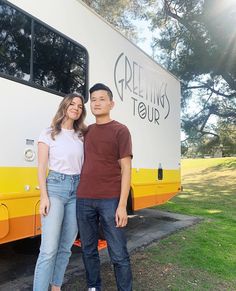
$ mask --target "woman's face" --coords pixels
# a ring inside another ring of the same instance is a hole
[[[74,121],[79,119],[81,115],[83,110],[83,106],[82,101],[79,97],[74,97],[71,102],[68,108],[67,109],[66,114],[67,118],[68,118]]]

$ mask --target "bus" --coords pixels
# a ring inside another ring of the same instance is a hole
[[[43,0],[39,1],[17,0],[0,0],[0,81],[1,95],[0,134],[1,140],[0,163],[0,244],[39,235],[41,231],[39,210],[40,194],[37,178],[37,139],[42,129],[49,126],[60,102],[64,95],[71,92],[81,92],[87,101],[87,125],[95,121],[89,110],[88,93],[89,87],[96,83],[105,83],[113,90],[115,105],[111,117],[126,125],[131,132],[133,145],[132,180],[128,203],[128,210],[132,211],[165,203],[181,190],[180,168],[180,83],[178,79],[158,64],[149,56],[110,25],[82,2],[78,0]]]

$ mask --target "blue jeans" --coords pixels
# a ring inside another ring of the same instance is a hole
[[[65,271],[68,264],[72,245],[76,237],[78,230],[76,216],[76,192],[80,176],[78,175],[67,175],[51,171],[50,170],[47,180],[47,190],[50,202],[50,209],[48,215],[41,218],[42,226],[42,230],[40,251],[35,270],[33,291],[48,291],[49,284],[57,286],[61,286],[63,281]]]
[[[98,234],[99,222],[101,223],[106,241],[108,245],[108,250],[112,263],[113,263],[117,287],[119,291],[132,291],[132,276],[129,255],[127,250],[125,232],[124,228],[117,228],[115,222],[115,215],[117,207],[118,207],[119,199],[89,199],[77,198],[77,216],[82,247],[83,255],[83,259],[86,271],[87,283],[89,288],[94,287],[98,290],[101,290],[100,263],[97,246],[98,242]]]

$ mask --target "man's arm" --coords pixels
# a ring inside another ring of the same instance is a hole
[[[128,197],[130,189],[131,177],[131,157],[129,156],[119,160],[121,168],[121,191],[119,203],[116,212],[116,226],[118,227],[122,227],[126,226],[128,221],[127,210],[126,211]]]

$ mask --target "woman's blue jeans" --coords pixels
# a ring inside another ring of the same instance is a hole
[[[50,209],[48,215],[41,218],[42,226],[42,230],[40,251],[35,270],[33,291],[48,291],[49,284],[57,286],[62,286],[65,271],[68,264],[71,253],[71,248],[76,237],[78,230],[76,218],[76,193],[80,175],[68,175],[50,171],[47,180],[47,189],[50,202]]]
[[[99,222],[101,223],[108,246],[108,250],[114,269],[117,287],[119,291],[132,291],[132,276],[129,255],[127,250],[125,232],[125,228],[117,228],[115,222],[115,213],[120,199],[89,199],[77,198],[77,216],[82,247],[84,264],[86,269],[87,283],[89,288],[94,287],[98,290],[101,290],[100,263],[98,251],[97,247],[98,243],[98,236]]]

